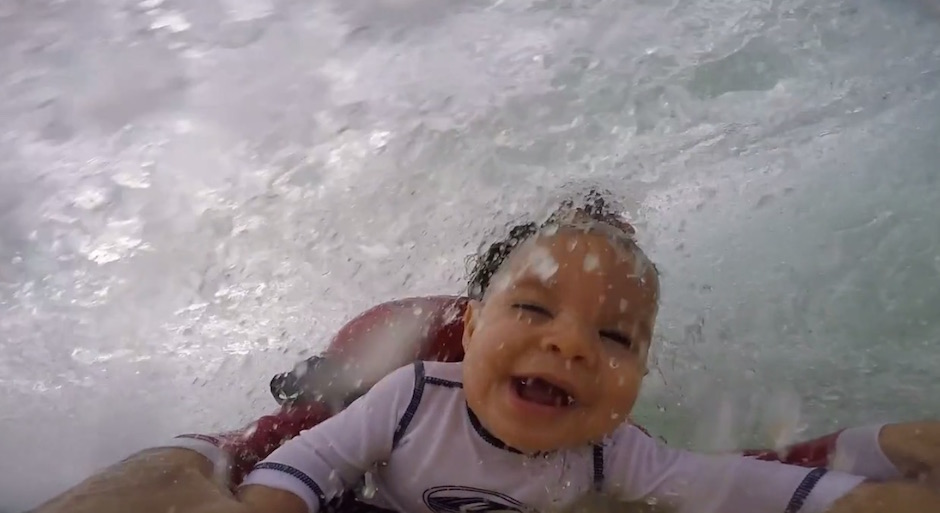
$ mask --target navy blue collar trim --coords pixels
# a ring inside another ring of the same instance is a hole
[[[467,404],[466,409],[470,422],[477,434],[485,441],[496,448],[520,455],[527,455],[519,450],[506,444],[486,429],[481,423],[479,419]],[[592,444],[593,477],[594,484],[598,491],[602,489],[604,481],[604,443],[595,443]],[[540,452],[530,455],[532,457],[542,457],[551,454],[551,452]]]
[[[474,412],[470,408],[467,404],[466,409],[470,422],[477,434],[486,442],[495,447],[512,453],[517,454],[535,457],[544,456],[549,452],[540,452],[529,455],[507,444],[500,440],[483,426]]]

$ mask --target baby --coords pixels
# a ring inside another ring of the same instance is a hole
[[[593,195],[582,208],[567,204],[540,227],[530,225],[517,229],[508,243],[489,252],[476,280],[480,290],[465,312],[464,360],[458,363],[418,362],[390,373],[345,410],[284,444],[254,468],[239,491],[240,501],[261,511],[318,513],[329,509],[366,478],[360,502],[398,512],[531,512],[564,509],[592,493],[694,513],[815,513],[856,510],[833,508],[840,501],[866,500],[864,478],[823,468],[811,469],[731,455],[702,455],[665,446],[626,421],[636,401],[644,375],[658,307],[659,283],[656,269],[633,239],[633,228],[610,212],[602,198]]]

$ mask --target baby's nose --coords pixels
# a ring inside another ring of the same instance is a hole
[[[543,349],[556,353],[568,360],[585,363],[592,366],[596,361],[597,357],[596,352],[596,336],[587,330],[574,326],[565,329],[561,329],[552,333],[543,339]]]

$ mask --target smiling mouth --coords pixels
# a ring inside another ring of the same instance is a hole
[[[575,399],[569,392],[560,386],[538,377],[514,377],[512,380],[512,387],[515,393],[522,399],[526,401],[542,405],[563,408],[575,406]]]

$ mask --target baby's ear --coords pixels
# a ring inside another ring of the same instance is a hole
[[[477,326],[476,323],[482,309],[482,303],[478,300],[470,300],[468,303],[464,313],[463,320],[464,326],[462,342],[465,353],[469,345],[470,341]]]

